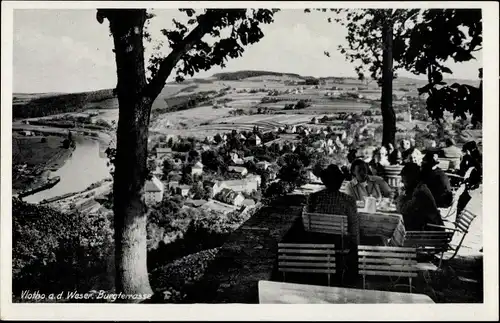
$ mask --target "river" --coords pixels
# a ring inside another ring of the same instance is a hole
[[[65,194],[84,190],[92,184],[110,176],[109,170],[106,157],[100,150],[100,145],[97,140],[75,136],[76,147],[71,156],[62,167],[56,171],[51,173],[50,177],[60,176],[61,181],[51,188],[26,197],[23,200],[30,203],[37,203],[43,200]]]

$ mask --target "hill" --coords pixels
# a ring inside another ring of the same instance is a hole
[[[14,93],[13,98],[13,119],[39,117],[56,114],[70,112],[75,112],[84,109],[88,104],[102,102],[114,98],[113,89],[104,89],[95,91],[87,92],[64,94],[56,94],[34,95],[18,94]]]
[[[250,70],[242,70],[244,71],[229,72],[221,73],[217,73],[211,76],[219,80],[223,80],[227,81],[234,80],[241,80],[252,77],[263,76],[288,76],[303,79],[304,77],[300,75],[292,73],[285,73],[268,71]]]

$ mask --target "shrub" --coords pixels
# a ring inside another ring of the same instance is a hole
[[[75,211],[68,213],[63,213],[47,207],[29,204],[13,197],[12,206],[13,232],[12,268],[13,278],[13,294],[19,297],[22,290],[37,290],[41,293],[54,293],[63,291],[74,290],[81,292],[87,292],[92,288],[94,279],[100,275],[107,272],[107,260],[113,251],[113,234],[111,220],[104,214],[89,214],[83,215]]]

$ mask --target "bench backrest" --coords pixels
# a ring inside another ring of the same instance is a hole
[[[454,233],[453,231],[406,231],[404,243],[404,247],[412,247],[417,248],[417,252],[427,252],[431,253],[436,252],[442,252],[447,250]]]
[[[416,248],[395,247],[375,246],[365,246],[361,245],[358,247],[359,267],[359,271],[362,276],[387,276],[410,277],[417,277]]]
[[[284,243],[278,243],[278,272],[285,272],[316,273],[334,274],[336,272],[335,267],[335,255],[336,253],[334,244],[306,244]]]
[[[305,207],[302,214],[304,229],[309,232],[315,232],[331,234],[346,236],[348,235],[348,223],[347,216],[339,215],[316,213],[307,212]]]
[[[472,222],[475,218],[477,215],[474,214],[469,211],[464,209],[457,217],[455,221],[455,223],[456,229],[460,230],[461,233],[464,234],[468,233],[469,228]]]

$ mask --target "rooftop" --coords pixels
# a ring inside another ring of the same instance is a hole
[[[155,176],[154,175],[151,179],[151,180],[146,181],[145,186],[144,188],[145,192],[159,192],[163,191],[163,183]]]

